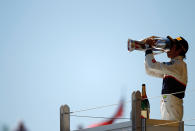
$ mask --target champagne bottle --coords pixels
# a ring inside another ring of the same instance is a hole
[[[153,39],[156,40],[156,41],[152,47],[150,47],[153,51],[161,53],[170,51],[170,50],[172,46],[172,45],[171,41],[167,38],[158,37]],[[135,40],[129,39],[128,40],[127,44],[128,46],[128,51],[131,52],[135,50],[144,51],[147,49],[147,43],[145,43],[142,41]]]
[[[141,105],[141,117],[144,118],[149,119],[150,113],[150,106],[149,101],[147,97],[146,91],[146,87],[145,84],[142,84],[142,89],[141,98],[142,96]]]

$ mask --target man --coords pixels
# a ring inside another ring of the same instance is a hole
[[[162,89],[161,110],[161,115],[163,120],[176,120],[181,121],[183,117],[183,99],[185,95],[185,91],[187,83],[187,66],[185,62],[183,60],[185,57],[186,53],[188,50],[188,44],[187,42],[184,38],[180,37],[175,38],[177,39],[172,39],[169,35],[167,38],[171,41],[171,45],[170,51],[167,52],[167,57],[171,59],[170,62],[159,62],[155,60],[153,53],[151,49],[152,48],[148,48],[145,53],[145,65],[146,73],[153,76],[163,78]],[[143,40],[147,45],[152,46],[156,41],[155,36],[147,38]]]

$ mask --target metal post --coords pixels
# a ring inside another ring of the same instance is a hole
[[[183,121],[179,123],[179,131],[184,131],[184,121]]]
[[[133,92],[132,95],[132,115],[131,113],[132,119],[132,131],[141,131],[141,95],[140,91],[135,91],[137,92]]]
[[[68,105],[62,105],[60,108],[60,131],[70,131],[70,109]]]
[[[146,131],[146,119],[141,119],[141,127],[142,125],[141,131]]]

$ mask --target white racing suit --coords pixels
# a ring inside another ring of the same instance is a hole
[[[186,64],[183,60],[183,57],[181,56],[176,57],[169,62],[157,62],[154,57],[152,53],[152,51],[148,50],[150,51],[146,51],[145,64],[146,73],[153,76],[163,78],[162,90],[161,107],[161,116],[163,120],[176,120],[181,121],[183,117],[183,98],[184,98],[187,81],[187,68]]]

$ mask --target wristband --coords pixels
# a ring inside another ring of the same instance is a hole
[[[152,54],[154,52],[150,49],[147,49],[145,52],[145,56],[149,54]]]

